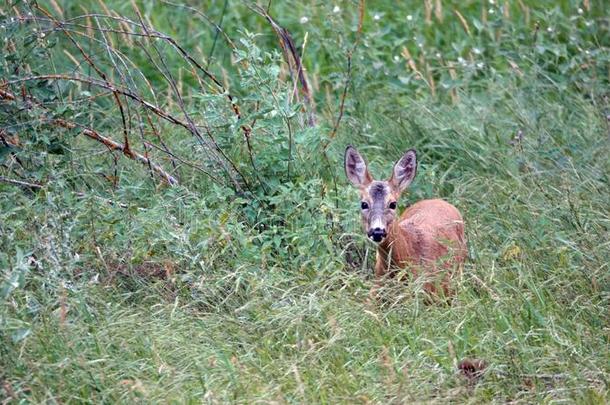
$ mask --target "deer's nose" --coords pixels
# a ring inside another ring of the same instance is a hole
[[[382,239],[386,237],[386,230],[378,227],[373,229],[368,232],[368,236],[374,241],[379,243]]]

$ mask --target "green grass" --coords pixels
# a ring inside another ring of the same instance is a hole
[[[182,89],[186,110],[202,128],[204,123],[252,188],[239,192],[209,152],[181,128],[152,119],[161,136],[179,162],[152,148],[149,156],[181,179],[178,187],[165,186],[141,165],[75,132],[50,126],[39,118],[46,114],[90,126],[122,143],[122,119],[112,98],[101,96],[86,104],[73,101],[101,91],[66,82],[26,83],[27,90],[48,103],[48,110],[0,100],[0,127],[20,140],[20,146],[0,149],[0,176],[44,184],[33,191],[0,182],[0,397],[10,402],[57,403],[607,403],[610,398],[610,269],[610,151],[607,96],[609,89],[607,17],[601,3],[535,2],[512,3],[508,18],[497,5],[486,4],[487,22],[483,21],[480,1],[443,4],[443,20],[426,23],[423,3],[367,2],[362,36],[354,51],[344,115],[336,136],[330,139],[346,79],[346,56],[353,46],[358,19],[358,2],[338,2],[341,12],[333,13],[334,3],[272,3],[271,15],[291,32],[299,47],[308,32],[304,58],[315,99],[318,125],[309,129],[299,104],[287,102],[292,85],[270,26],[243,4],[231,1],[222,22],[225,33],[239,46],[232,63],[230,45],[220,38],[209,69],[228,84],[249,124],[256,117],[251,139],[255,171],[238,124],[222,93],[198,81],[171,47],[157,43],[162,56],[147,56],[153,45],[114,40],[113,46],[134,63],[130,88],[179,117],[183,113],[162,74],[170,71]],[[369,301],[374,250],[359,228],[357,193],[343,179],[342,154],[346,144],[355,144],[370,161],[374,176],[385,176],[402,151],[415,146],[420,162],[418,174],[400,208],[422,198],[441,197],[456,205],[464,214],[470,254],[450,305],[427,304],[419,281],[384,284],[379,302]],[[28,76],[26,65],[36,74],[77,72],[95,76],[69,59],[68,53],[87,66],[75,47],[58,32],[32,44],[26,40],[35,26],[9,22],[15,11],[0,10],[0,33],[21,46],[1,45],[0,70],[7,81]],[[207,60],[215,35],[202,16],[162,3],[140,9],[157,29],[173,37],[198,60]],[[79,42],[114,80],[128,83],[99,42]],[[133,149],[144,151],[137,125],[145,109],[125,99]],[[481,379],[469,380],[456,367],[464,358],[482,359],[489,365]],[[105,1],[108,9],[137,20],[131,7],[121,2]],[[220,21],[223,1],[198,8],[214,21]],[[418,79],[401,54],[406,46],[428,83]],[[85,13],[71,1],[58,2],[66,18]],[[84,10],[104,12],[98,2],[83,2]],[[462,13],[471,33],[466,32],[453,10]],[[147,142],[160,146],[155,136],[147,131]],[[193,164],[217,176],[214,181]],[[30,8],[17,5],[24,16]]]

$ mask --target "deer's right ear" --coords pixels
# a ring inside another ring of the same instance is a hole
[[[368,170],[367,165],[364,159],[355,148],[350,145],[346,148],[344,160],[345,170],[347,177],[353,185],[360,187],[368,184],[373,180]]]

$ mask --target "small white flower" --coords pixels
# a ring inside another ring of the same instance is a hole
[[[393,59],[395,62],[399,62],[400,59],[398,55],[394,55],[393,58]]]
[[[477,68],[481,69],[485,66],[483,62],[480,62],[476,64]]]
[[[40,33],[40,38],[45,38],[46,34],[44,33]]]
[[[32,28],[34,29],[32,30],[34,33],[38,31],[37,30],[36,28]]]
[[[493,5],[495,4],[495,0],[489,0],[489,3]]]
[[[436,58],[439,58],[439,60],[442,56],[440,52],[438,52],[435,54]]]
[[[585,54],[589,55],[590,53],[590,51],[589,50],[585,50]]]
[[[304,16],[302,18],[301,16],[300,22],[301,24],[305,24],[308,23],[309,19],[308,17]]]
[[[496,11],[492,8],[491,7],[488,11],[489,14],[494,14],[495,12]]]
[[[408,21],[412,21],[413,17],[413,16],[409,14],[409,16],[408,14],[406,18]]]
[[[548,27],[547,30],[547,32],[552,33],[553,32],[553,28],[552,27]]]
[[[32,12],[28,12],[27,14],[28,16],[32,16]]]
[[[481,49],[480,49],[476,47],[474,47],[473,50],[474,54],[480,55],[482,53]]]
[[[583,14],[583,12],[584,12],[582,8],[578,8],[577,12],[579,13],[577,14]]]
[[[464,64],[465,62],[465,61],[462,57],[458,57],[457,61],[459,62],[457,63]]]
[[[592,25],[592,21],[586,21],[585,24],[587,27],[591,26]]]
[[[381,18],[382,17],[378,14],[375,14],[373,18],[375,21],[379,21]]]
[[[338,13],[342,10],[341,9],[338,5],[335,5],[332,11],[334,11],[332,12],[336,14]]]

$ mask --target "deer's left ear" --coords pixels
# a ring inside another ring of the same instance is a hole
[[[411,183],[415,176],[417,171],[417,160],[416,151],[413,149],[408,150],[394,166],[392,176],[389,181],[391,185],[401,192]]]

